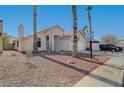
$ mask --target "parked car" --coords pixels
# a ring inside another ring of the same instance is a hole
[[[108,51],[115,52],[119,52],[123,50],[123,48],[112,44],[101,44],[99,47],[101,51]]]

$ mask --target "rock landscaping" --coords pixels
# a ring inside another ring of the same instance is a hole
[[[101,56],[97,56],[97,61],[94,57],[92,61],[90,61],[89,56],[90,55],[84,54],[79,54],[79,58],[72,58],[70,53],[65,54],[53,53],[40,52],[35,55],[31,56],[33,57],[28,57],[25,55],[21,53],[14,51],[4,51],[2,55],[0,57],[0,86],[5,87],[59,87],[64,86],[62,87],[72,86],[89,73],[96,68],[101,65],[109,59],[109,58]],[[72,63],[68,63],[68,60],[72,60],[73,61]]]

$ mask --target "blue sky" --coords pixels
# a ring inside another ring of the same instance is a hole
[[[91,12],[92,24],[92,26],[95,36],[96,39],[101,39],[101,37],[107,33],[112,33],[118,37],[122,39],[124,39],[124,6],[93,6],[93,8]],[[18,25],[20,24],[24,24],[25,28],[25,35],[29,35],[29,34],[33,33],[33,20],[32,9],[33,7],[28,5],[26,6],[6,6],[2,5],[4,6],[0,6],[0,20],[1,18],[4,22],[4,32],[6,32],[9,34],[17,37],[18,35]],[[38,6],[37,11],[38,12],[37,16],[37,27],[38,31],[51,27],[58,24],[59,25],[67,32],[73,31],[72,30],[72,13],[70,4],[69,6],[45,6],[41,5],[43,6]],[[88,21],[87,12],[86,10],[87,6],[83,6],[83,5],[81,6],[77,6],[78,22],[78,29],[82,29],[82,26],[84,26],[88,25]]]

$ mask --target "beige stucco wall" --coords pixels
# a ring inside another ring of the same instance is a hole
[[[54,51],[54,36],[61,36],[62,38],[63,34],[63,30],[62,32],[59,28],[53,28],[47,31],[42,32],[38,32],[37,37],[41,39],[41,47],[37,49],[39,50],[37,51],[46,51],[47,50],[46,45],[46,36],[49,36],[49,43],[53,45],[50,46],[52,47],[52,51]],[[24,39],[24,51],[32,51],[33,49],[33,36],[32,35]]]
[[[47,50],[46,41],[46,36],[49,36],[49,40],[50,48],[52,48],[52,51],[58,51],[62,50],[67,51],[72,51],[72,44],[73,46],[72,38],[63,38],[64,31],[63,30],[56,27],[56,28],[49,29],[48,31],[40,32],[38,32],[37,37],[41,39],[41,47],[37,49],[39,50],[37,51],[45,51]],[[24,51],[32,51],[33,49],[33,37],[32,35],[27,37],[24,39]],[[78,44],[78,49],[79,51],[82,50],[86,49],[86,43],[85,39],[80,35],[82,34],[78,34],[79,39]]]
[[[73,42],[72,38],[65,38],[55,37],[55,51],[62,51],[60,50],[68,51],[72,51],[73,49]],[[79,40],[78,41],[78,51],[81,51],[86,49],[86,40],[81,36],[82,35],[78,33]]]
[[[45,51],[46,49],[46,38],[45,34],[38,34],[37,37],[41,39],[41,47],[37,49],[39,50],[37,51]]]
[[[25,39],[24,40],[24,51],[33,51],[33,36],[31,36]],[[41,39],[41,47],[38,47],[38,51],[45,51],[46,49],[46,38],[44,34],[38,34],[37,37]]]
[[[81,51],[86,49],[86,41],[84,37],[79,33],[78,34],[78,51]]]
[[[18,32],[19,36],[19,44],[18,51],[23,52],[24,50],[24,27],[21,23],[18,28],[19,32],[18,30],[19,34]]]
[[[26,39],[24,39],[24,51],[32,51],[33,49],[33,40],[32,36]]]
[[[70,42],[72,42],[69,38],[65,38],[55,37],[55,51],[57,52],[62,50],[67,51],[72,51],[72,43]]]
[[[14,47],[13,43],[9,43],[6,39],[3,44],[4,44],[4,48],[2,49],[6,50],[10,50],[15,48]]]
[[[14,50],[18,51],[18,49],[17,42],[19,41],[15,41],[14,44]]]
[[[62,37],[64,33],[64,31],[56,27],[57,28],[53,28],[46,32],[45,31],[45,35],[50,35],[61,36]]]

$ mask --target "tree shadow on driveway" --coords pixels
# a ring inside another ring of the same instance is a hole
[[[111,65],[100,63],[90,60],[82,58],[82,57],[79,58],[82,60],[83,60],[87,61],[101,65],[103,65],[111,67],[118,69],[123,70],[123,69],[122,65],[121,67],[117,67],[117,66],[111,64]],[[109,60],[110,60],[110,59],[109,58]]]

